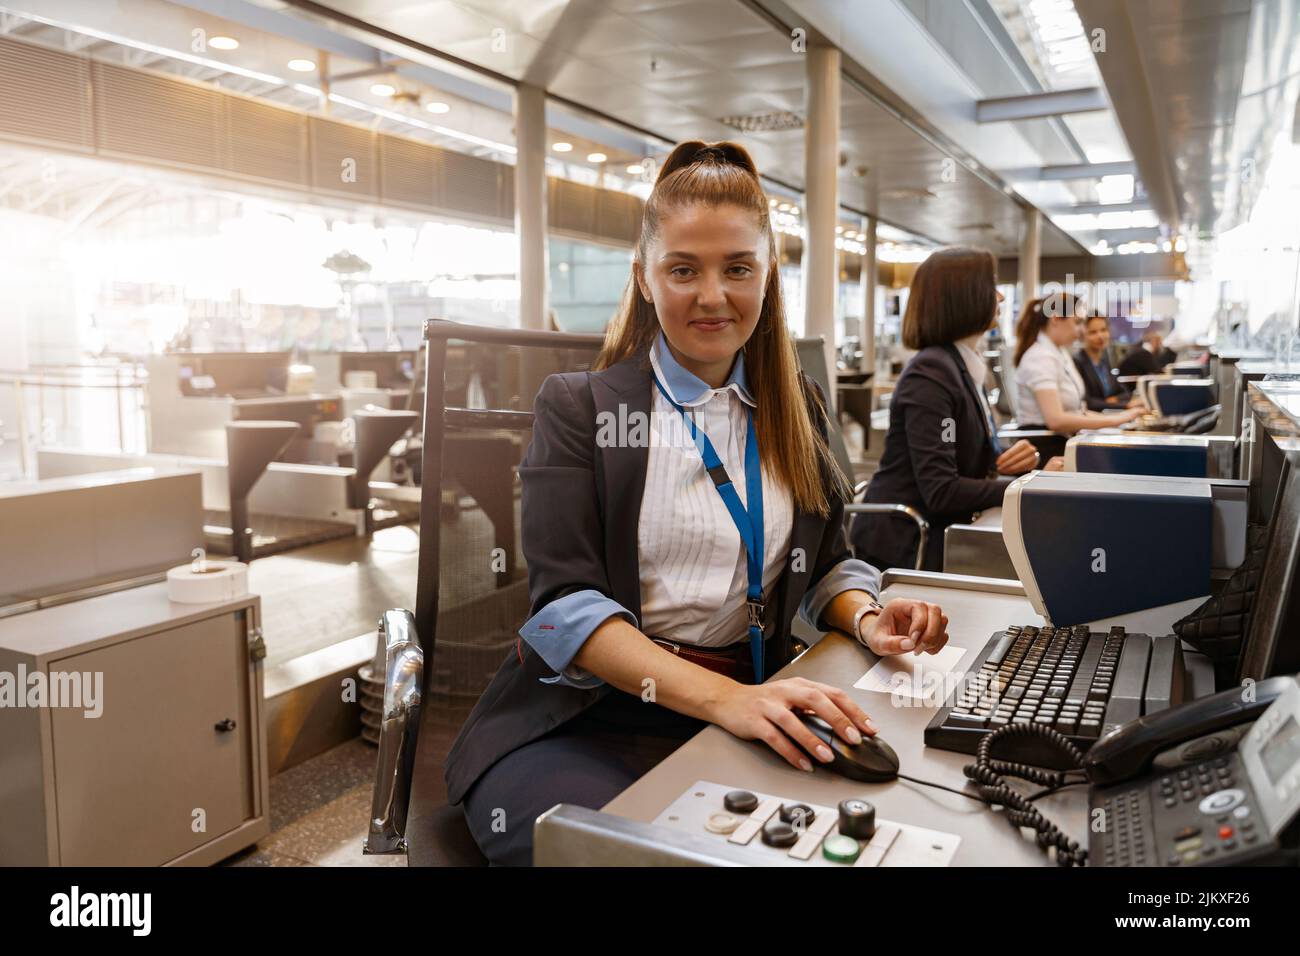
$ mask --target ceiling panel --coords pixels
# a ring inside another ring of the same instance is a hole
[[[1300,90],[1300,2],[1296,0],[1156,0],[1143,4],[1122,4],[1115,0],[1075,0],[1086,28],[1108,30],[1112,49],[1130,52],[1096,58],[1141,173],[1166,226],[1181,226],[1193,232],[1210,233],[1231,229],[1248,215],[1268,161],[1274,136],[1291,119]]]
[[[514,79],[541,83],[554,94],[669,140],[731,138],[748,147],[764,174],[799,190],[803,182],[804,138],[802,130],[742,133],[720,123],[721,117],[753,115],[785,110],[803,112],[806,58],[791,48],[790,38],[739,0],[547,0],[446,0],[433,4],[396,0],[327,0],[335,9],[439,51],[449,53]],[[843,87],[842,142],[847,161],[839,176],[842,201],[902,228],[941,242],[981,242],[1002,256],[1016,254],[1023,217],[1019,203],[958,165],[956,182],[944,181],[946,153],[847,83]],[[1043,254],[1079,254],[1081,248],[1048,222],[1043,229]],[[493,40],[493,27],[507,31]]]

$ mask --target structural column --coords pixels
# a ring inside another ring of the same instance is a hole
[[[860,228],[865,234],[865,254],[862,261],[861,274],[861,289],[863,297],[863,315],[860,332],[862,355],[860,370],[866,372],[875,372],[875,341],[876,319],[875,309],[878,277],[877,254],[877,220],[873,217],[865,217],[862,221]]]
[[[521,84],[515,88],[514,101],[515,136],[517,151],[514,181],[515,230],[519,247],[519,303],[520,327],[526,329],[543,329],[547,327],[547,285],[548,281],[546,145],[545,91],[537,86]]]
[[[836,332],[835,308],[837,280],[837,267],[835,242],[838,201],[837,191],[839,160],[840,116],[840,51],[832,46],[812,44],[806,53],[805,206],[805,236],[802,274],[803,278],[805,313],[805,335],[822,335],[825,340],[827,367],[831,386],[828,401],[834,405],[836,368],[835,358]]]
[[[1025,224],[1020,253],[1019,266],[1020,306],[1022,310],[1027,302],[1038,295],[1040,272],[1041,215],[1037,209],[1030,208],[1024,211]]]

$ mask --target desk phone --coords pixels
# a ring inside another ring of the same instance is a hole
[[[1085,757],[1085,768],[1091,781],[1089,862],[1094,865],[1151,866],[1278,864],[1296,865],[1300,807],[1300,682],[1288,676],[1270,678],[1249,688],[1236,688],[1129,723],[1098,743]]]

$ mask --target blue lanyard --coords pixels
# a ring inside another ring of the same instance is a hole
[[[762,582],[764,543],[763,496],[759,454],[752,409],[747,408],[747,436],[745,452],[745,470],[748,510],[740,500],[738,493],[708,436],[697,428],[682,406],[673,400],[655,375],[655,385],[667,401],[680,413],[701,453],[706,469],[736,526],[746,550],[748,579],[747,605],[751,653],[756,683],[764,681],[764,659]]]

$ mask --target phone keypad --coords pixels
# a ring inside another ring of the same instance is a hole
[[[1135,789],[1127,792],[1108,796],[1103,803],[1104,818],[1113,838],[1105,843],[1104,866],[1148,866],[1148,850],[1143,824],[1145,801],[1141,792]]]
[[[1186,767],[1162,776],[1159,780],[1159,796],[1165,808],[1172,808],[1181,803],[1199,803],[1206,797],[1219,791],[1235,787],[1232,764],[1225,756],[1190,767]]]

